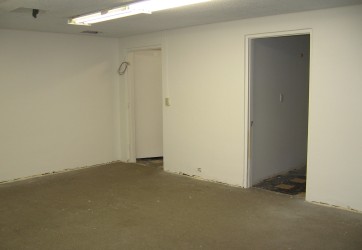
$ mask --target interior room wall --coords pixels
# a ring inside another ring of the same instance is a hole
[[[295,36],[289,36],[253,39],[251,42],[250,66],[250,78],[252,102],[251,108],[253,125],[252,128],[252,150],[251,171],[252,183],[255,184],[265,179],[290,170],[305,167],[307,162],[308,111],[309,63],[309,35],[297,35]]]
[[[0,30],[0,181],[29,176],[70,168],[81,167],[110,162],[119,159],[119,123],[117,113],[119,109],[117,102],[118,94],[118,77],[117,73],[118,55],[118,40],[109,38],[98,38],[87,36],[68,35],[8,30]]]
[[[356,209],[362,211],[362,201],[359,196],[362,191],[362,184],[358,177],[362,175],[360,151],[362,147],[362,119],[359,115],[362,102],[360,96],[362,92],[360,62],[362,55],[362,30],[359,26],[362,22],[362,5],[347,7],[251,19],[167,31],[161,34],[153,34],[120,39],[120,57],[124,57],[127,49],[161,43],[163,51],[163,80],[164,96],[170,96],[171,106],[164,108],[164,147],[165,171],[180,172],[234,185],[244,186],[245,140],[245,107],[244,102],[245,66],[245,35],[307,29],[311,31],[311,59],[309,123],[307,190],[307,200]],[[125,107],[127,103],[124,78],[120,78],[122,116],[127,119]],[[127,159],[127,127],[123,126],[121,138],[124,138],[122,150],[122,159]]]

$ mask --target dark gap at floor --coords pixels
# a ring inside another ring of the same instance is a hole
[[[149,158],[140,158],[136,159],[136,163],[145,166],[154,167],[158,167],[162,168],[163,166],[163,157],[153,157]]]
[[[254,187],[290,195],[305,195],[306,189],[306,167],[302,167],[304,168],[296,169],[292,170],[284,174],[279,175],[266,179],[259,183],[254,186]]]

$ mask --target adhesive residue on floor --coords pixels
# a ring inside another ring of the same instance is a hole
[[[301,168],[303,169],[297,169],[287,172],[286,174],[280,175],[274,176],[276,177],[269,178],[254,186],[255,187],[286,194],[293,195],[304,195],[306,190],[306,168]]]

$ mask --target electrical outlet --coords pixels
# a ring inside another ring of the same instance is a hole
[[[166,106],[170,106],[170,98],[165,98],[165,104]]]
[[[202,169],[201,168],[197,168],[197,171],[201,173],[202,171]]]

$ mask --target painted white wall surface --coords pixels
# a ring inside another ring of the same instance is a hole
[[[163,157],[163,144],[162,111],[162,78],[161,55],[161,50],[144,50],[132,52],[133,58],[132,62],[129,67],[129,73],[132,70],[133,75],[135,119],[135,148],[136,158],[140,158]]]
[[[309,70],[309,35],[298,35],[296,36],[290,36],[254,39],[251,41],[250,68],[250,76],[252,103],[251,108],[253,125],[252,128],[252,151],[251,170],[252,184],[256,184],[265,179],[290,170],[306,166],[307,160],[308,100]]]
[[[120,54],[123,59],[128,49],[139,47],[145,47],[161,43],[163,50],[163,95],[170,97],[171,107],[164,107],[164,155],[166,171],[181,172],[231,184],[243,186],[245,155],[244,114],[245,58],[245,36],[252,34],[269,33],[303,29],[311,29],[311,59],[309,127],[307,185],[307,200],[356,209],[362,211],[362,183],[360,179],[362,174],[360,150],[362,146],[362,118],[361,114],[362,100],[362,73],[361,69],[362,47],[362,5],[348,7],[267,17],[200,26],[153,34],[120,39]],[[126,96],[126,84],[121,77],[121,114],[125,119],[127,101]],[[126,140],[122,144],[122,159],[127,159]],[[123,126],[121,138],[127,139],[127,127]]]
[[[7,180],[71,168],[87,166],[113,161],[119,159],[118,151],[119,147],[119,123],[115,116],[119,107],[117,100],[119,79],[117,74],[118,54],[118,43],[117,39],[20,31],[0,30],[0,181]]]

